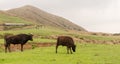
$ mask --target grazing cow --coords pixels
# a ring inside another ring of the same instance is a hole
[[[11,52],[10,48],[10,44],[15,44],[13,45],[17,44],[21,44],[21,51],[23,51],[23,45],[29,40],[33,41],[31,40],[33,40],[32,37],[34,35],[30,34],[20,34],[16,35],[6,35],[4,36],[5,44],[5,51],[6,53],[8,48],[9,52]]]
[[[59,45],[62,45],[62,46],[67,46],[67,52],[69,54],[69,49],[72,55],[72,50],[73,50],[73,52],[75,52],[76,46],[74,43],[73,39],[70,37],[69,36],[60,36],[57,38],[57,44],[56,44],[56,53],[57,53],[57,49]],[[73,49],[71,50],[71,49]]]

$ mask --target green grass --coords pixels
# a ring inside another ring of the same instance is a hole
[[[67,34],[77,38],[84,38],[92,40],[100,40],[105,41],[118,40],[120,39],[120,36],[103,36],[91,35],[81,34],[69,33]]]
[[[55,43],[57,41],[53,39],[45,39],[37,38],[32,39],[35,40],[30,42],[41,43]]]
[[[36,34],[40,36],[47,36],[52,35],[63,34],[67,33],[65,31],[58,29],[53,29],[55,28],[51,29],[46,27],[47,28],[36,29],[32,28],[34,29],[28,29],[16,30],[12,30],[4,31],[0,31],[0,34],[4,35],[2,34],[7,33],[11,33],[15,34],[24,33],[28,34],[29,33]]]
[[[73,54],[66,54],[66,47],[64,47],[60,46],[58,49],[58,54],[55,53],[55,46],[47,47],[42,47],[29,50],[24,50],[24,52],[19,52],[21,51],[9,53],[4,53],[4,50],[2,49],[0,49],[0,64],[118,64],[120,63],[120,59],[119,55],[120,53],[119,48],[120,50],[120,45],[113,45],[97,44],[78,44],[77,42],[77,52]],[[5,33],[11,33],[15,34],[24,33],[33,33],[34,35],[33,42],[44,43],[48,42],[53,43],[57,42],[55,41],[57,40],[51,39],[46,38],[44,37],[63,35],[67,35],[78,38],[83,38],[99,40],[107,40],[105,41],[111,40],[120,39],[119,37],[107,36],[100,36],[88,35],[76,33],[68,32],[63,30],[51,28],[45,27],[46,28],[36,29],[32,29],[16,30],[0,31],[0,34],[3,35]],[[3,44],[4,40],[2,39],[0,39],[0,43]],[[29,42],[31,42],[30,40]]]
[[[4,43],[4,39],[0,39],[0,44],[3,44]]]
[[[50,39],[48,39],[52,36],[57,36],[66,35],[70,36],[74,38],[74,37],[80,39],[78,38],[83,38],[91,40],[96,40],[107,41],[116,40],[120,40],[120,39],[119,35],[118,37],[112,36],[103,36],[89,35],[76,33],[68,32],[67,31],[54,28],[44,27],[46,28],[34,29],[36,28],[30,29],[24,29],[18,30],[14,30],[0,31],[0,35],[4,35],[6,33],[11,33],[15,34],[26,33],[26,34],[31,33],[34,35],[34,42],[56,42],[56,40]],[[0,39],[0,43],[4,42],[2,41],[4,40]]]
[[[66,47],[64,47],[60,46],[58,49],[58,54],[55,53],[55,46],[47,47],[42,47],[30,50],[26,50],[23,52],[16,52],[8,53],[0,52],[1,57],[0,58],[0,63],[3,64],[118,64],[120,63],[120,59],[119,55],[120,53],[119,48],[120,50],[120,45],[112,45],[96,44],[77,44],[77,52],[76,52],[72,54],[66,54]]]
[[[107,41],[112,40],[116,40],[120,39],[120,37],[108,36],[102,36],[90,35],[80,34],[78,33],[68,32],[64,30],[56,29],[58,28],[52,28],[46,27],[44,28],[36,29],[32,28],[34,29],[28,29],[14,30],[0,31],[0,34],[3,35],[5,33],[11,33],[15,34],[26,33],[26,34],[31,33],[38,36],[44,36],[45,37],[53,35],[67,35],[78,38],[84,38],[94,40],[92,39],[97,40],[106,40]]]
[[[0,23],[11,23],[9,22],[14,23],[27,23],[32,24],[32,22],[27,21],[18,17],[11,16],[3,14],[0,14]]]

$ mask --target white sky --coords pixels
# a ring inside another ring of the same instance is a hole
[[[120,33],[120,17],[119,19],[120,15],[120,0],[0,0],[0,10],[4,10],[20,7],[26,5],[32,5],[37,7],[43,10],[56,15],[61,16],[71,21],[76,24],[81,26],[89,31],[95,32],[99,32],[116,33]]]

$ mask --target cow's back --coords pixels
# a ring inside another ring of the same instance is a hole
[[[70,46],[74,45],[74,42],[72,38],[68,36],[59,36],[57,40],[57,44],[60,45],[66,46]]]
[[[20,34],[16,35],[12,35],[4,36],[4,38],[7,44],[8,43],[17,44],[24,43],[24,39],[25,41],[26,39],[25,40],[26,36],[25,34]]]

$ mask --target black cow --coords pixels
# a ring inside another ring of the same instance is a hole
[[[6,35],[4,36],[5,44],[5,51],[6,53],[8,48],[9,52],[11,52],[10,48],[10,44],[15,44],[13,45],[17,44],[21,44],[21,51],[23,51],[23,45],[29,40],[33,41],[31,40],[33,40],[32,37],[34,35],[30,34],[20,34],[16,35]]]
[[[62,45],[62,46],[67,46],[67,52],[69,54],[69,49],[72,55],[72,50],[73,50],[73,52],[75,52],[76,46],[74,43],[73,39],[70,37],[69,36],[60,36],[57,38],[57,44],[56,44],[56,53],[57,53],[57,49],[59,45]],[[71,49],[73,49],[71,50]]]

